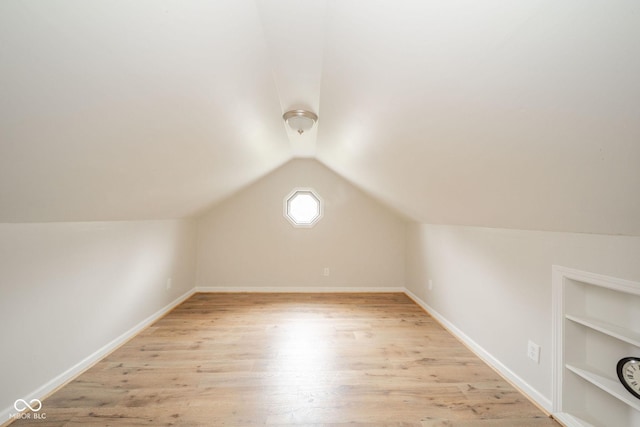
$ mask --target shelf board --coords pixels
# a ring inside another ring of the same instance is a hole
[[[577,316],[566,313],[565,318],[569,320],[618,339],[635,346],[640,347],[640,334],[627,328],[622,327],[615,325],[593,318],[585,316]]]
[[[553,418],[564,426],[569,427],[596,427],[596,425],[589,422],[577,415],[572,413],[556,413],[558,414],[553,414]]]
[[[636,399],[621,385],[617,379],[613,380],[602,374],[597,372],[592,368],[583,364],[566,364],[566,368],[604,391],[638,411],[640,411],[640,399]]]

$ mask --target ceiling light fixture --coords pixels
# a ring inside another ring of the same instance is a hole
[[[291,110],[284,113],[283,117],[284,121],[288,124],[290,128],[296,132],[301,135],[305,132],[310,130],[314,125],[318,119],[317,115],[311,112],[304,110]]]

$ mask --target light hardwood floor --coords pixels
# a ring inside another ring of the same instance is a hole
[[[558,426],[448,333],[403,293],[381,294],[197,294],[73,381],[42,402],[46,420],[31,421],[19,420],[11,425],[64,426],[303,426],[527,427]]]

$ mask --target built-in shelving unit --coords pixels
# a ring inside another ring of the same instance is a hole
[[[640,400],[628,392],[619,381],[616,372],[616,364],[621,358],[631,356],[640,357],[640,283],[610,277],[561,267],[553,266],[554,302],[554,417],[569,427],[625,427],[640,426]]]

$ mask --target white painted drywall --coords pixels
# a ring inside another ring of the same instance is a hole
[[[205,210],[212,201],[220,200],[278,167],[292,156],[281,117],[283,113],[274,82],[274,68],[265,41],[257,6],[253,0],[187,1],[169,5],[147,0],[134,3],[54,1],[45,2],[0,1],[0,81],[12,83],[1,88],[0,111],[0,222],[99,221],[182,218]]]
[[[297,158],[224,202],[214,207],[199,219],[199,232],[197,279],[198,287],[401,287],[404,283],[405,220],[356,188],[315,160]],[[283,217],[283,200],[295,187],[313,187],[324,201],[324,217],[312,228],[295,228]],[[330,267],[330,276],[323,276],[323,267]]]
[[[0,334],[1,338],[0,391],[0,412],[12,406],[16,399],[26,397],[193,288],[195,256],[195,224],[191,220],[172,221],[15,224],[0,224]],[[166,281],[172,277],[172,289],[166,290]]]
[[[430,225],[411,223],[407,229],[406,287],[537,391],[550,400],[552,384],[552,268],[554,264],[631,280],[640,280],[640,237],[616,236]],[[529,338],[542,347],[539,366],[527,358],[526,349]],[[429,280],[434,281],[432,290],[428,289]]]

